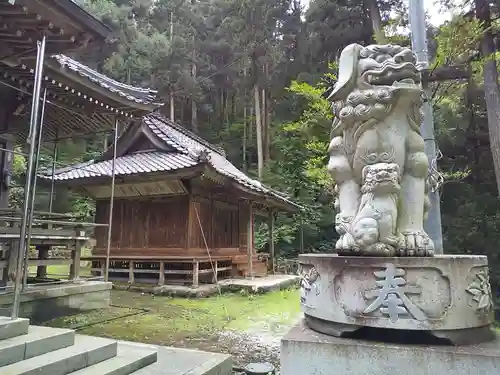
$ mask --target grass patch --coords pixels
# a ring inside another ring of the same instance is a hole
[[[69,276],[70,265],[51,265],[47,267],[47,278],[67,279]],[[85,267],[80,267],[80,277],[91,277],[90,265]],[[37,266],[29,266],[29,276],[36,276],[37,270]]]
[[[109,309],[66,317],[47,322],[46,325],[58,327],[73,327],[88,324],[94,324],[82,329],[80,333],[123,340],[134,341],[165,345],[172,345],[181,343],[185,341],[205,339],[225,330],[236,330],[241,331],[250,330],[257,326],[277,333],[281,326],[293,324],[300,312],[298,290],[290,289],[261,295],[252,295],[230,294],[200,299],[190,299],[172,298],[124,291],[112,290],[112,302],[115,307]],[[120,320],[115,317],[127,315],[137,309],[149,309],[148,313],[125,317]],[[108,322],[95,324],[107,319],[113,319]]]

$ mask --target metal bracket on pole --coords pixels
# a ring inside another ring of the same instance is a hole
[[[31,181],[33,174],[34,164],[35,148],[37,139],[41,85],[42,81],[44,59],[45,55],[46,38],[44,35],[42,40],[37,43],[37,55],[34,82],[32,102],[32,108],[30,120],[30,128],[28,141],[29,143],[29,148],[24,196],[23,213],[21,220],[19,246],[17,257],[17,262],[14,289],[14,298],[11,316],[15,320],[19,314],[21,285],[23,280],[23,267],[24,257],[29,255],[26,254],[27,226],[30,212],[33,208],[30,199]]]

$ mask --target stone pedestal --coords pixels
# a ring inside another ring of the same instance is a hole
[[[472,344],[494,339],[490,326],[494,319],[493,306],[488,274],[487,258],[482,256],[443,255],[432,257],[359,257],[339,256],[335,254],[304,254],[299,257],[303,277],[301,285],[301,304],[305,319],[310,328],[326,334],[341,337],[353,337],[352,333],[363,327],[429,332],[456,345]]]
[[[325,335],[310,329],[302,322],[295,327],[282,339],[281,350],[281,375],[330,375],[334,374],[351,375],[394,375],[398,374],[413,375],[490,375],[500,374],[500,342],[497,340],[478,345],[457,347],[453,346],[426,346],[390,344],[341,338]]]

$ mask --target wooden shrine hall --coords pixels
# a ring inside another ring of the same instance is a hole
[[[301,208],[279,193],[246,176],[227,160],[224,151],[214,146],[177,124],[156,113],[151,113],[129,126],[117,141],[115,168],[116,179],[111,236],[109,278],[115,280],[128,279],[129,282],[178,283],[190,284],[195,287],[200,283],[212,283],[224,278],[234,277],[263,276],[268,272],[268,257],[258,255],[254,248],[254,215],[265,212],[270,219],[270,269],[274,269],[274,245],[272,239],[273,218],[275,210],[297,212]],[[109,181],[112,170],[112,161],[115,150],[111,147],[97,160],[56,170],[53,176],[55,181],[96,200],[96,222],[107,222],[110,208],[111,187]],[[107,228],[96,228],[96,246],[91,256],[84,259],[92,261],[94,272],[103,274],[105,265],[107,238]]]
[[[139,117],[158,108],[159,104],[155,103],[156,91],[125,85],[100,74],[64,54],[84,50],[88,54],[112,38],[112,31],[71,0],[0,0],[0,43],[1,47],[0,62],[0,146],[0,266],[3,272],[2,284],[10,290],[17,265],[23,211],[9,206],[9,194],[14,145],[22,146],[30,134],[30,114],[32,107],[37,53],[42,37],[45,42],[41,88],[46,94],[46,100],[40,99],[40,136],[38,142],[43,147],[56,147],[58,140],[108,132],[112,133],[118,121],[121,128],[125,128],[135,116]],[[49,207],[47,212],[34,211],[27,247],[35,247],[38,254],[32,255],[26,266],[37,267],[37,276],[46,281],[47,265],[68,265],[70,279],[77,279],[80,264],[79,255],[80,248],[88,239],[89,234],[98,223],[84,223],[80,220],[64,213],[53,213]],[[70,256],[51,258],[50,249],[55,246],[67,248]]]

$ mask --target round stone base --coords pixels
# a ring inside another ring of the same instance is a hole
[[[496,337],[495,333],[489,325],[475,328],[463,329],[458,330],[438,331],[397,330],[384,328],[376,328],[342,324],[326,321],[305,314],[304,319],[307,326],[313,330],[330,336],[366,340],[387,342],[399,344],[428,345],[453,345],[457,346],[466,345],[474,345],[494,340]]]
[[[327,334],[341,337],[357,331],[363,327],[416,331],[428,331],[435,337],[447,340],[456,345],[486,341],[491,338],[491,325],[494,318],[492,298],[488,275],[487,257],[483,256],[444,255],[432,257],[359,257],[339,256],[335,254],[303,254],[299,259],[302,273],[301,292],[301,304],[307,323],[312,329]]]

